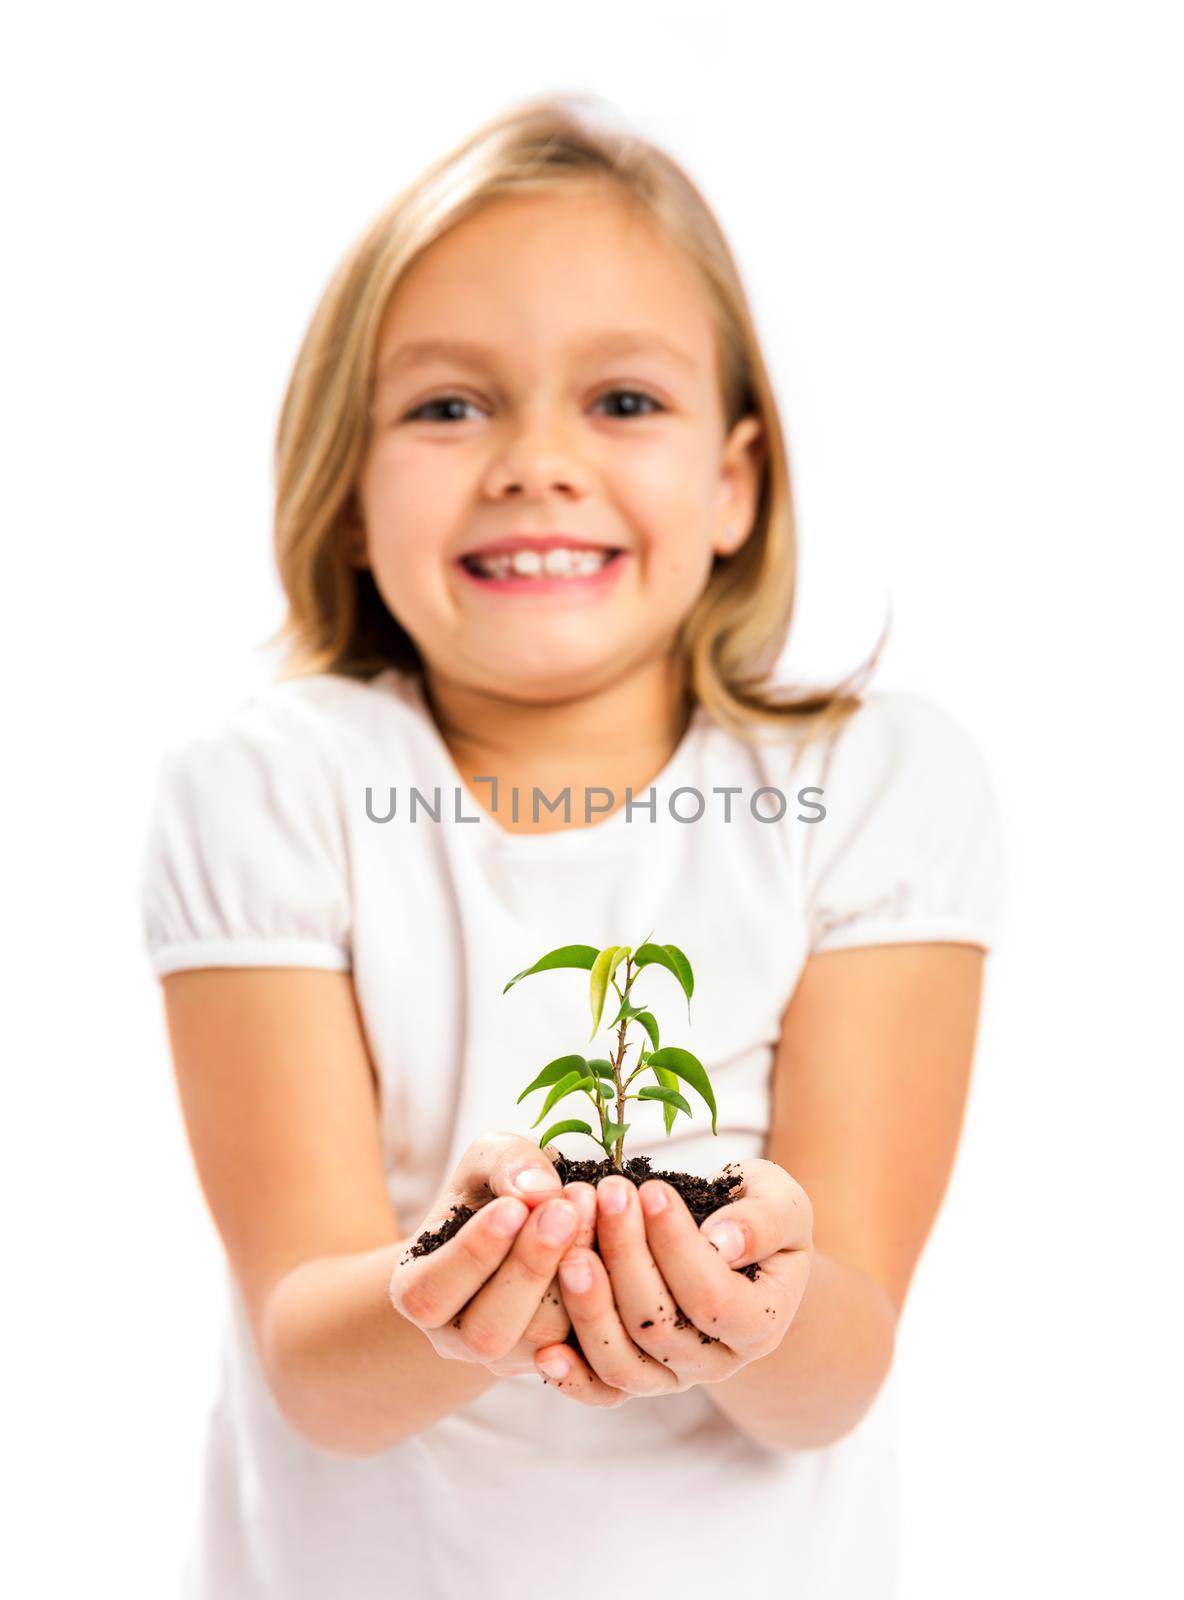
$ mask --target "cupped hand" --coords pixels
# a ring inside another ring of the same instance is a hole
[[[697,1225],[680,1195],[667,1183],[652,1178],[638,1188],[625,1177],[608,1177],[598,1184],[597,1253],[587,1246],[573,1246],[559,1263],[562,1295],[584,1357],[564,1343],[537,1349],[535,1364],[545,1381],[564,1395],[588,1405],[618,1406],[630,1397],[678,1392],[699,1384],[720,1381],[777,1348],[793,1320],[806,1287],[812,1256],[812,1206],[802,1187],[777,1163],[757,1158],[740,1164],[744,1179],[738,1198]],[[739,1270],[755,1262],[760,1270],[751,1278]]]
[[[571,1325],[555,1279],[557,1263],[568,1248],[590,1247],[595,1234],[595,1192],[588,1183],[562,1184],[552,1163],[533,1141],[512,1133],[492,1133],[472,1143],[413,1236],[437,1229],[460,1203],[479,1208],[447,1242],[428,1255],[413,1257],[406,1250],[391,1275],[389,1295],[395,1310],[422,1330],[440,1356],[485,1365],[500,1376],[533,1371],[536,1348],[564,1340]]]

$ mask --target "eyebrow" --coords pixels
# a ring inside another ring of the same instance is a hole
[[[472,366],[492,365],[498,352],[477,342],[447,338],[427,338],[407,342],[397,347],[384,361],[377,375],[377,381],[381,383],[411,368],[434,360],[451,361]],[[648,354],[663,357],[692,373],[697,365],[687,353],[663,336],[655,333],[626,330],[616,330],[595,336],[572,347],[571,353],[578,359],[598,355],[617,356]]]

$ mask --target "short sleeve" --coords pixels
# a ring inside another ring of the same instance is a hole
[[[152,968],[158,977],[189,967],[304,966],[347,971],[351,965],[351,902],[343,820],[329,772],[316,753],[241,713],[217,734],[169,749],[160,761],[141,867],[140,900],[143,937]]]
[[[811,953],[872,944],[923,941],[969,942],[989,950],[996,943],[1007,907],[1006,862],[1001,814],[987,764],[978,743],[949,714],[924,696],[888,691],[869,695],[839,730],[827,752],[821,784],[826,815],[811,826],[804,859]]]

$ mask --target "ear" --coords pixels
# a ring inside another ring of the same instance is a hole
[[[729,556],[741,547],[750,535],[755,519],[765,455],[763,426],[755,415],[750,414],[740,419],[733,428],[725,444],[722,459],[716,528],[711,545],[716,555]]]
[[[339,525],[338,536],[338,550],[347,563],[356,569],[366,569],[369,565],[367,549],[365,524],[361,516],[355,495],[351,493]]]

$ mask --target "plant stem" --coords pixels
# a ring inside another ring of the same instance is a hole
[[[625,1087],[622,1081],[621,1070],[626,1047],[625,1038],[629,1019],[623,1019],[618,1030],[617,1053],[612,1063],[616,1091],[615,1120],[619,1125],[623,1125],[625,1109]],[[609,1152],[610,1160],[617,1171],[623,1172],[623,1150],[624,1136],[622,1133],[615,1142],[615,1148]],[[626,975],[622,1002],[628,998],[632,980],[631,971],[631,957],[626,957]]]
[[[605,1147],[606,1117],[606,1103],[599,1093],[600,1078],[597,1074],[594,1085],[595,1094],[586,1091],[594,1101],[599,1119],[601,1128],[600,1145]]]

